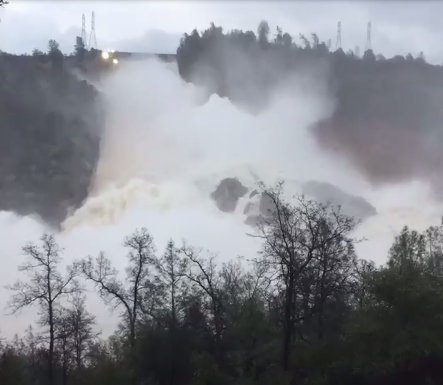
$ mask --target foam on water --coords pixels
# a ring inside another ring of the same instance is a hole
[[[243,200],[234,214],[220,213],[209,197],[219,180],[228,177],[237,177],[251,189],[258,179],[270,184],[280,179],[287,180],[286,193],[295,193],[299,181],[311,179],[331,182],[350,193],[362,196],[377,208],[379,215],[368,220],[357,229],[357,236],[365,236],[369,240],[356,246],[360,256],[382,263],[393,237],[405,223],[420,230],[439,221],[443,208],[430,200],[427,187],[416,183],[372,189],[350,164],[322,153],[309,133],[309,126],[332,113],[334,104],[324,88],[322,79],[294,74],[274,95],[270,108],[258,115],[251,115],[232,105],[228,100],[213,96],[202,105],[202,91],[182,81],[176,72],[155,61],[123,66],[101,86],[108,104],[107,128],[103,137],[100,159],[87,201],[64,222],[59,241],[66,250],[66,263],[104,250],[122,272],[126,262],[121,240],[142,225],[152,233],[160,253],[170,237],[180,242],[184,238],[189,243],[219,253],[221,261],[242,255],[252,257],[260,246],[255,239],[245,235],[252,230],[244,224]],[[45,227],[32,218],[18,218],[10,213],[0,213],[3,258],[0,279],[4,285],[13,283],[17,276],[17,266],[22,260],[20,249],[27,241],[37,241]],[[90,305],[105,333],[109,333],[115,325],[115,318],[110,317],[98,298],[90,294]],[[23,330],[31,321],[31,311],[19,317],[3,317],[1,329],[7,335]],[[0,289],[0,302],[5,305],[9,294],[6,290]]]

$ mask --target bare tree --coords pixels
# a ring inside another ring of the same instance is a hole
[[[182,308],[180,303],[182,299],[183,286],[185,283],[183,279],[187,270],[187,259],[182,258],[182,250],[176,247],[173,241],[171,239],[167,245],[166,250],[162,257],[156,261],[156,268],[159,274],[159,279],[166,293],[165,293],[169,298],[169,304],[166,305],[170,312],[171,325],[171,329],[175,328],[178,322],[179,313]]]
[[[128,325],[129,331],[129,342],[131,351],[132,365],[132,378],[133,384],[137,384],[138,378],[136,371],[137,364],[136,359],[136,331],[137,321],[140,316],[150,312],[149,299],[151,290],[153,287],[149,268],[155,263],[155,248],[152,237],[144,227],[141,230],[137,230],[132,236],[125,238],[124,244],[129,250],[128,256],[129,264],[126,270],[127,279],[123,281],[117,278],[118,272],[111,264],[110,260],[105,257],[104,253],[100,253],[95,262],[91,257],[81,262],[81,269],[84,276],[89,280],[93,282],[101,297],[106,303],[111,305],[115,308],[119,307],[123,307],[124,311],[123,316]]]
[[[262,251],[258,262],[267,267],[271,275],[276,281],[283,298],[283,333],[282,368],[287,372],[291,353],[291,341],[293,336],[294,324],[299,321],[296,317],[295,301],[296,287],[302,274],[306,268],[316,260],[321,260],[324,253],[334,245],[336,253],[351,242],[347,237],[353,229],[355,224],[353,219],[333,210],[330,205],[324,205],[300,196],[295,197],[296,203],[292,205],[283,199],[283,181],[273,188],[268,188],[264,184],[260,184],[263,193],[271,203],[271,208],[258,224],[256,234],[251,235],[262,240]]]
[[[211,322],[210,329],[211,337],[213,338],[216,361],[221,365],[222,359],[221,345],[222,341],[222,335],[226,327],[224,316],[224,309],[221,292],[221,277],[216,268],[215,255],[206,256],[203,259],[200,255],[203,250],[193,248],[185,245],[182,249],[183,253],[189,259],[189,267],[185,275],[191,283],[197,295],[201,298],[210,315]]]
[[[32,380],[32,384],[38,383],[38,368],[40,363],[41,357],[42,345],[41,347],[42,338],[34,333],[33,327],[29,326],[27,330],[25,335],[24,342],[27,347],[28,364],[29,376]]]
[[[182,250],[176,247],[172,239],[168,243],[165,251],[162,257],[156,261],[156,268],[158,275],[155,286],[159,292],[159,297],[164,299],[162,301],[162,306],[165,310],[170,340],[169,343],[175,345],[177,336],[177,329],[180,322],[183,318],[184,302],[184,296],[186,292],[187,282],[184,278],[187,270],[188,260],[183,257]],[[173,385],[176,381],[176,372],[177,364],[181,358],[173,348],[170,357],[169,383]]]
[[[56,344],[59,358],[61,362],[62,372],[62,384],[66,385],[68,380],[68,372],[69,366],[72,360],[72,354],[73,352],[71,348],[70,341],[73,334],[73,329],[72,324],[70,321],[69,310],[63,307],[61,307],[57,312],[55,316],[56,322]]]
[[[327,240],[322,239],[314,263],[315,272],[314,303],[313,311],[317,318],[317,335],[319,340],[323,339],[324,331],[325,304],[332,297],[351,293],[351,282],[349,278],[353,273],[356,262],[356,256],[354,248],[354,240],[348,237],[349,233],[354,229],[354,223],[351,218],[345,216],[341,216],[338,212],[331,210],[329,214],[329,223],[323,228],[321,236],[330,238]],[[335,236],[331,236],[337,229],[335,226],[339,223],[343,228]]]
[[[87,350],[94,342],[100,333],[94,332],[95,316],[88,312],[85,305],[86,300],[86,296],[79,293],[71,300],[72,306],[68,312],[69,320],[72,330],[71,343],[77,372],[81,372],[85,365],[85,357]]]
[[[367,261],[363,259],[356,261],[355,268],[353,274],[352,280],[353,292],[353,296],[355,304],[358,308],[362,309],[367,305],[371,298],[370,291],[370,283],[369,281],[372,275],[376,268],[374,261]]]
[[[28,282],[17,281],[13,286],[9,287],[14,293],[8,307],[15,313],[26,307],[37,305],[40,311],[40,323],[48,328],[49,349],[48,362],[48,384],[52,385],[54,381],[54,346],[56,338],[56,324],[55,313],[61,299],[80,290],[75,278],[77,277],[77,270],[76,266],[71,266],[67,268],[67,274],[63,277],[59,271],[59,266],[62,261],[61,255],[62,251],[52,235],[44,234],[41,238],[42,246],[40,248],[32,244],[26,245],[23,250],[29,260],[19,267],[19,271],[24,272],[29,278]]]

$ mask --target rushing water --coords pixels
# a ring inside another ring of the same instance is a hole
[[[251,115],[232,105],[228,100],[213,96],[202,105],[202,91],[182,82],[177,73],[155,61],[123,67],[102,86],[108,105],[107,129],[102,140],[101,156],[88,200],[63,223],[63,231],[58,238],[65,250],[66,262],[104,250],[121,272],[126,262],[121,240],[138,227],[145,226],[153,235],[160,253],[170,237],[180,242],[184,238],[189,243],[219,253],[221,261],[242,256],[253,256],[259,246],[256,240],[245,235],[252,230],[244,224],[244,200],[240,201],[235,214],[220,213],[209,197],[219,181],[226,177],[237,177],[251,189],[259,178],[270,185],[279,179],[287,179],[286,190],[288,194],[295,192],[299,181],[308,180],[328,181],[353,194],[362,196],[375,206],[379,214],[362,223],[356,231],[356,236],[368,239],[357,245],[358,256],[383,263],[394,235],[406,224],[419,230],[439,222],[443,207],[430,199],[427,186],[415,182],[376,189],[372,188],[350,164],[322,153],[309,133],[309,127],[318,120],[326,117],[333,111],[334,103],[323,90],[321,80],[310,80],[312,87],[294,77],[276,92],[270,107],[259,115]],[[0,213],[0,232],[2,239],[2,267],[0,271],[0,281],[5,285],[13,283],[18,276],[17,266],[23,259],[20,249],[27,241],[37,241],[46,228],[34,218],[19,218],[11,213]],[[27,311],[20,315],[1,318],[1,332],[7,335],[23,331],[35,315],[34,311]],[[89,304],[105,334],[115,326],[115,317],[110,317],[98,298],[91,293]],[[0,288],[0,302],[5,305],[9,295],[6,289]]]

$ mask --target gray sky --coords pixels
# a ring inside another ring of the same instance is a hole
[[[365,47],[367,22],[372,21],[372,44],[374,51],[388,56],[411,53],[416,55],[423,50],[428,61],[441,64],[443,60],[443,50],[440,43],[443,32],[443,25],[440,21],[443,10],[443,2],[408,1],[378,2],[349,1],[345,2],[321,2],[235,1],[212,2],[208,1],[98,1],[54,1],[48,2],[40,1],[10,0],[10,4],[0,11],[0,50],[16,53],[31,52],[33,48],[46,49],[47,41],[52,38],[59,41],[64,52],[72,52],[76,36],[80,34],[82,13],[86,15],[87,32],[89,37],[92,10],[96,15],[96,32],[99,48],[111,48],[123,50],[157,53],[169,53],[174,52],[183,33],[193,29],[204,30],[211,21],[228,29],[251,29],[255,31],[260,20],[264,19],[268,21],[273,32],[278,25],[296,38],[300,32],[307,35],[315,31],[324,42],[331,38],[335,48],[337,22],[342,21],[342,47],[346,51],[359,45],[361,53]]]

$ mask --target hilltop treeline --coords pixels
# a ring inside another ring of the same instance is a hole
[[[55,41],[50,41],[47,55],[36,50],[33,56],[17,56],[4,53],[0,54],[0,210],[11,211],[24,215],[38,213],[46,222],[56,226],[64,219],[69,208],[79,206],[87,195],[91,177],[98,158],[99,139],[102,126],[102,116],[97,92],[94,87],[76,78],[65,66],[65,58]]]
[[[163,253],[156,252],[153,239],[146,229],[140,229],[123,241],[128,251],[126,272],[118,274],[105,254],[76,261],[64,274],[60,268],[63,253],[52,236],[44,235],[40,245],[26,245],[23,250],[26,255],[21,280],[11,287],[12,294],[8,309],[16,311],[28,306],[37,306],[40,316],[23,336],[0,343],[0,378],[2,385],[88,385],[199,385],[252,384],[367,385],[437,385],[443,382],[443,258],[443,227],[432,227],[422,234],[405,228],[393,243],[386,265],[376,268],[373,263],[355,258],[353,232],[355,221],[331,207],[300,197],[293,204],[281,199],[281,185],[265,192],[273,203],[270,214],[263,219],[254,235],[262,240],[261,252],[245,261],[235,260],[222,264],[213,254],[187,245],[179,246],[171,240]],[[100,338],[94,316],[87,309],[81,286],[87,280],[109,307],[119,311],[121,323],[115,334],[105,339]]]
[[[427,64],[423,54],[415,58],[411,55],[387,58],[368,49],[360,58],[351,51],[346,53],[340,48],[332,52],[317,35],[293,37],[278,27],[274,33],[270,31],[268,23],[264,21],[259,24],[257,32],[236,30],[224,33],[222,28],[214,25],[200,33],[196,29],[190,34],[185,34],[177,51],[177,58],[180,74],[186,80],[206,87],[209,93],[216,93],[255,111],[259,111],[268,106],[270,97],[278,87],[290,85],[291,76],[298,75],[297,81],[305,82],[307,87],[324,87],[336,103],[336,109],[330,117],[312,129],[318,141],[326,149],[339,152],[347,157],[374,183],[422,179],[440,189],[441,169],[443,158],[440,149],[443,143],[442,125],[443,113],[439,103],[443,96],[443,67]]]

